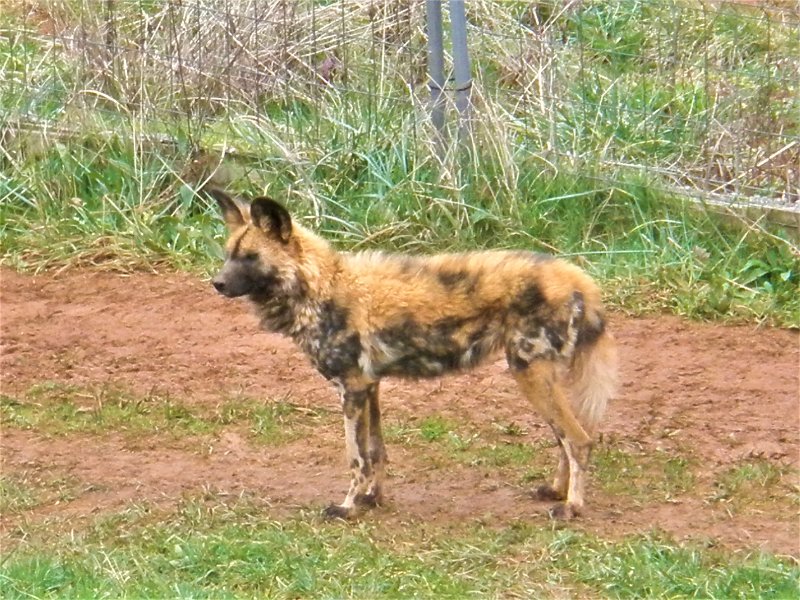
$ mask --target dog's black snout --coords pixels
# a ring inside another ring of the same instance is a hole
[[[217,291],[218,292],[224,295],[226,288],[224,281],[217,279],[212,279],[212,284]]]

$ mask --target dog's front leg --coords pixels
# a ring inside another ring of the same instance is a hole
[[[342,392],[342,403],[346,443],[346,453],[351,475],[350,487],[346,497],[342,504],[331,504],[325,511],[325,516],[333,518],[348,518],[353,516],[357,513],[356,498],[364,496],[372,477],[372,466],[369,454],[370,421],[369,398],[371,386],[366,384],[348,382],[343,385]]]
[[[383,495],[383,480],[385,476],[385,466],[388,459],[382,434],[381,419],[378,390],[379,385],[377,382],[367,386],[368,398],[369,424],[369,458],[371,463],[372,477],[368,485],[366,494],[357,496],[355,500],[357,504],[367,507],[376,507],[382,503]]]

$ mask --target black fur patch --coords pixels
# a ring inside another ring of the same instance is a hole
[[[510,368],[514,371],[521,371],[527,369],[531,361],[540,359],[549,360],[555,360],[558,356],[555,349],[551,348],[547,350],[534,353],[530,351],[532,348],[530,344],[526,344],[523,340],[519,342],[510,342],[506,348],[506,357]],[[528,350],[524,349],[527,345]]]
[[[516,372],[524,371],[529,366],[529,362],[520,357],[516,352],[509,348],[507,348],[506,353],[506,358],[510,368],[513,371],[518,371]]]
[[[369,393],[366,388],[359,390],[354,390],[346,389],[344,393],[343,404],[345,415],[349,418],[353,418],[358,414],[366,407],[369,397]]]
[[[526,369],[531,361],[539,359],[554,360],[558,358],[560,352],[564,345],[568,327],[566,323],[546,324],[542,326],[537,318],[533,318],[521,325],[518,330],[522,337],[518,336],[508,341],[506,345],[506,357],[510,368],[514,371],[521,371]]]
[[[299,275],[295,275],[294,281],[288,286],[286,281],[281,281],[276,275],[273,282],[269,286],[265,286],[255,293],[250,295],[250,299],[257,305],[262,328],[273,332],[289,334],[295,322],[295,308],[304,301],[308,293],[308,285]]]
[[[347,309],[338,305],[332,300],[327,300],[321,304],[319,312],[319,325],[320,335],[324,338],[336,336],[346,329],[347,325],[348,313]]]
[[[437,278],[443,287],[449,291],[457,291],[463,293],[470,294],[474,293],[478,286],[480,275],[475,273],[471,273],[465,270],[448,271],[446,270],[436,272]]]
[[[464,270],[460,270],[456,271],[437,271],[436,276],[440,283],[446,288],[451,289],[466,281],[469,277],[469,273]]]
[[[378,383],[367,386],[368,399],[370,419],[370,459],[374,465],[385,463],[387,458],[386,451],[381,432],[381,412],[378,395]]]
[[[323,516],[327,518],[332,519],[336,518],[345,520],[350,518],[354,516],[354,511],[335,504],[330,504],[323,512]]]
[[[536,500],[543,501],[560,501],[564,500],[564,495],[560,492],[556,490],[549,484],[541,484],[531,492],[531,496]]]
[[[437,278],[442,285],[447,288],[452,288],[465,280],[468,275],[465,271],[441,271],[437,273]]]
[[[564,345],[564,338],[562,337],[560,332],[566,333],[568,325],[564,323],[557,323],[552,326],[544,326],[544,332],[550,344],[558,354],[561,351]]]
[[[280,333],[289,333],[295,322],[295,316],[292,305],[284,300],[277,299],[272,300],[259,303],[258,308],[258,313],[261,319],[261,327],[269,331]]]
[[[539,313],[541,308],[547,305],[546,300],[539,286],[535,284],[531,284],[520,293],[510,305],[511,310],[521,315],[533,315]]]
[[[601,319],[598,324],[595,325],[584,321],[579,328],[576,343],[576,347],[589,346],[595,343],[605,331],[605,322]]]
[[[252,287],[252,291],[249,293],[250,299],[257,302],[274,296],[282,284],[275,270],[273,269],[265,273],[253,269],[253,273],[251,277]]]
[[[348,311],[331,300],[323,302],[320,309],[318,330],[311,336],[319,349],[310,353],[316,366],[322,375],[328,379],[341,378],[358,368],[358,361],[361,351],[361,345],[358,333],[350,331],[347,323]]]
[[[240,259],[240,249],[244,235],[240,235],[236,240],[230,252],[229,260],[235,260]]]
[[[446,317],[428,325],[418,323],[413,317],[408,316],[399,324],[377,331],[376,336],[383,346],[389,348],[393,358],[390,362],[374,365],[375,373],[378,377],[389,375],[417,378],[434,377],[446,372],[472,367],[483,359],[493,348],[493,342],[490,330],[490,324],[485,317]],[[467,341],[466,345],[455,340],[455,335],[466,330],[467,334]]]
[[[578,291],[574,291],[572,296],[573,300],[572,305],[575,317],[580,317],[584,315],[585,309],[585,305],[584,296],[582,292]]]
[[[532,360],[537,359],[556,360],[565,350],[570,338],[570,328],[576,326],[575,321],[579,323],[583,321],[584,305],[583,293],[574,292],[571,302],[560,310],[548,304],[540,288],[535,285],[530,285],[521,292],[510,305],[510,309],[519,319],[513,328],[521,336],[507,342],[506,355],[511,370],[520,371],[526,369]],[[565,311],[569,312],[568,316],[563,315]]]
[[[224,283],[224,288],[219,291],[229,297],[247,296],[255,302],[262,302],[272,297],[280,286],[281,282],[274,268],[262,269],[257,261],[248,259],[236,258],[227,261],[215,280]]]

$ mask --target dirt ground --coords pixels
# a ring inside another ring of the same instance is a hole
[[[94,385],[113,382],[143,393],[157,389],[183,402],[209,405],[234,392],[263,398],[288,397],[296,405],[326,408],[313,437],[275,446],[251,445],[245,433],[228,428],[203,452],[178,445],[109,434],[56,436],[7,427],[2,433],[2,473],[36,470],[75,478],[86,484],[78,498],[44,504],[18,514],[0,517],[0,531],[53,516],[79,520],[119,509],[132,500],[172,504],[186,495],[212,489],[218,494],[255,494],[282,515],[304,507],[320,507],[343,496],[347,482],[337,396],[289,340],[259,331],[244,302],[221,299],[206,282],[184,275],[118,275],[90,270],[32,276],[2,269],[0,284],[0,324],[2,392],[13,397],[41,380]],[[639,502],[634,494],[611,495],[590,484],[586,514],[570,526],[614,537],[658,527],[678,539],[709,540],[735,548],[759,548],[800,558],[800,529],[796,504],[737,512],[709,500],[716,478],[737,463],[756,458],[794,469],[800,465],[800,431],[798,395],[798,332],[692,323],[673,317],[635,318],[613,315],[611,323],[621,350],[621,391],[610,407],[603,439],[638,452],[687,451],[695,458],[696,489],[664,501]],[[387,505],[363,518],[401,525],[409,521],[447,524],[475,518],[500,526],[521,518],[547,524],[546,505],[531,500],[515,486],[469,465],[432,469],[414,446],[391,445]],[[431,415],[475,423],[516,422],[527,432],[526,442],[549,438],[549,431],[523,403],[500,359],[465,375],[424,382],[385,381],[381,391],[386,422],[406,423]]]

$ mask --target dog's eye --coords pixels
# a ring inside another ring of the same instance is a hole
[[[254,261],[258,260],[258,254],[254,252],[249,252],[245,254],[244,253],[243,260],[248,261]]]

